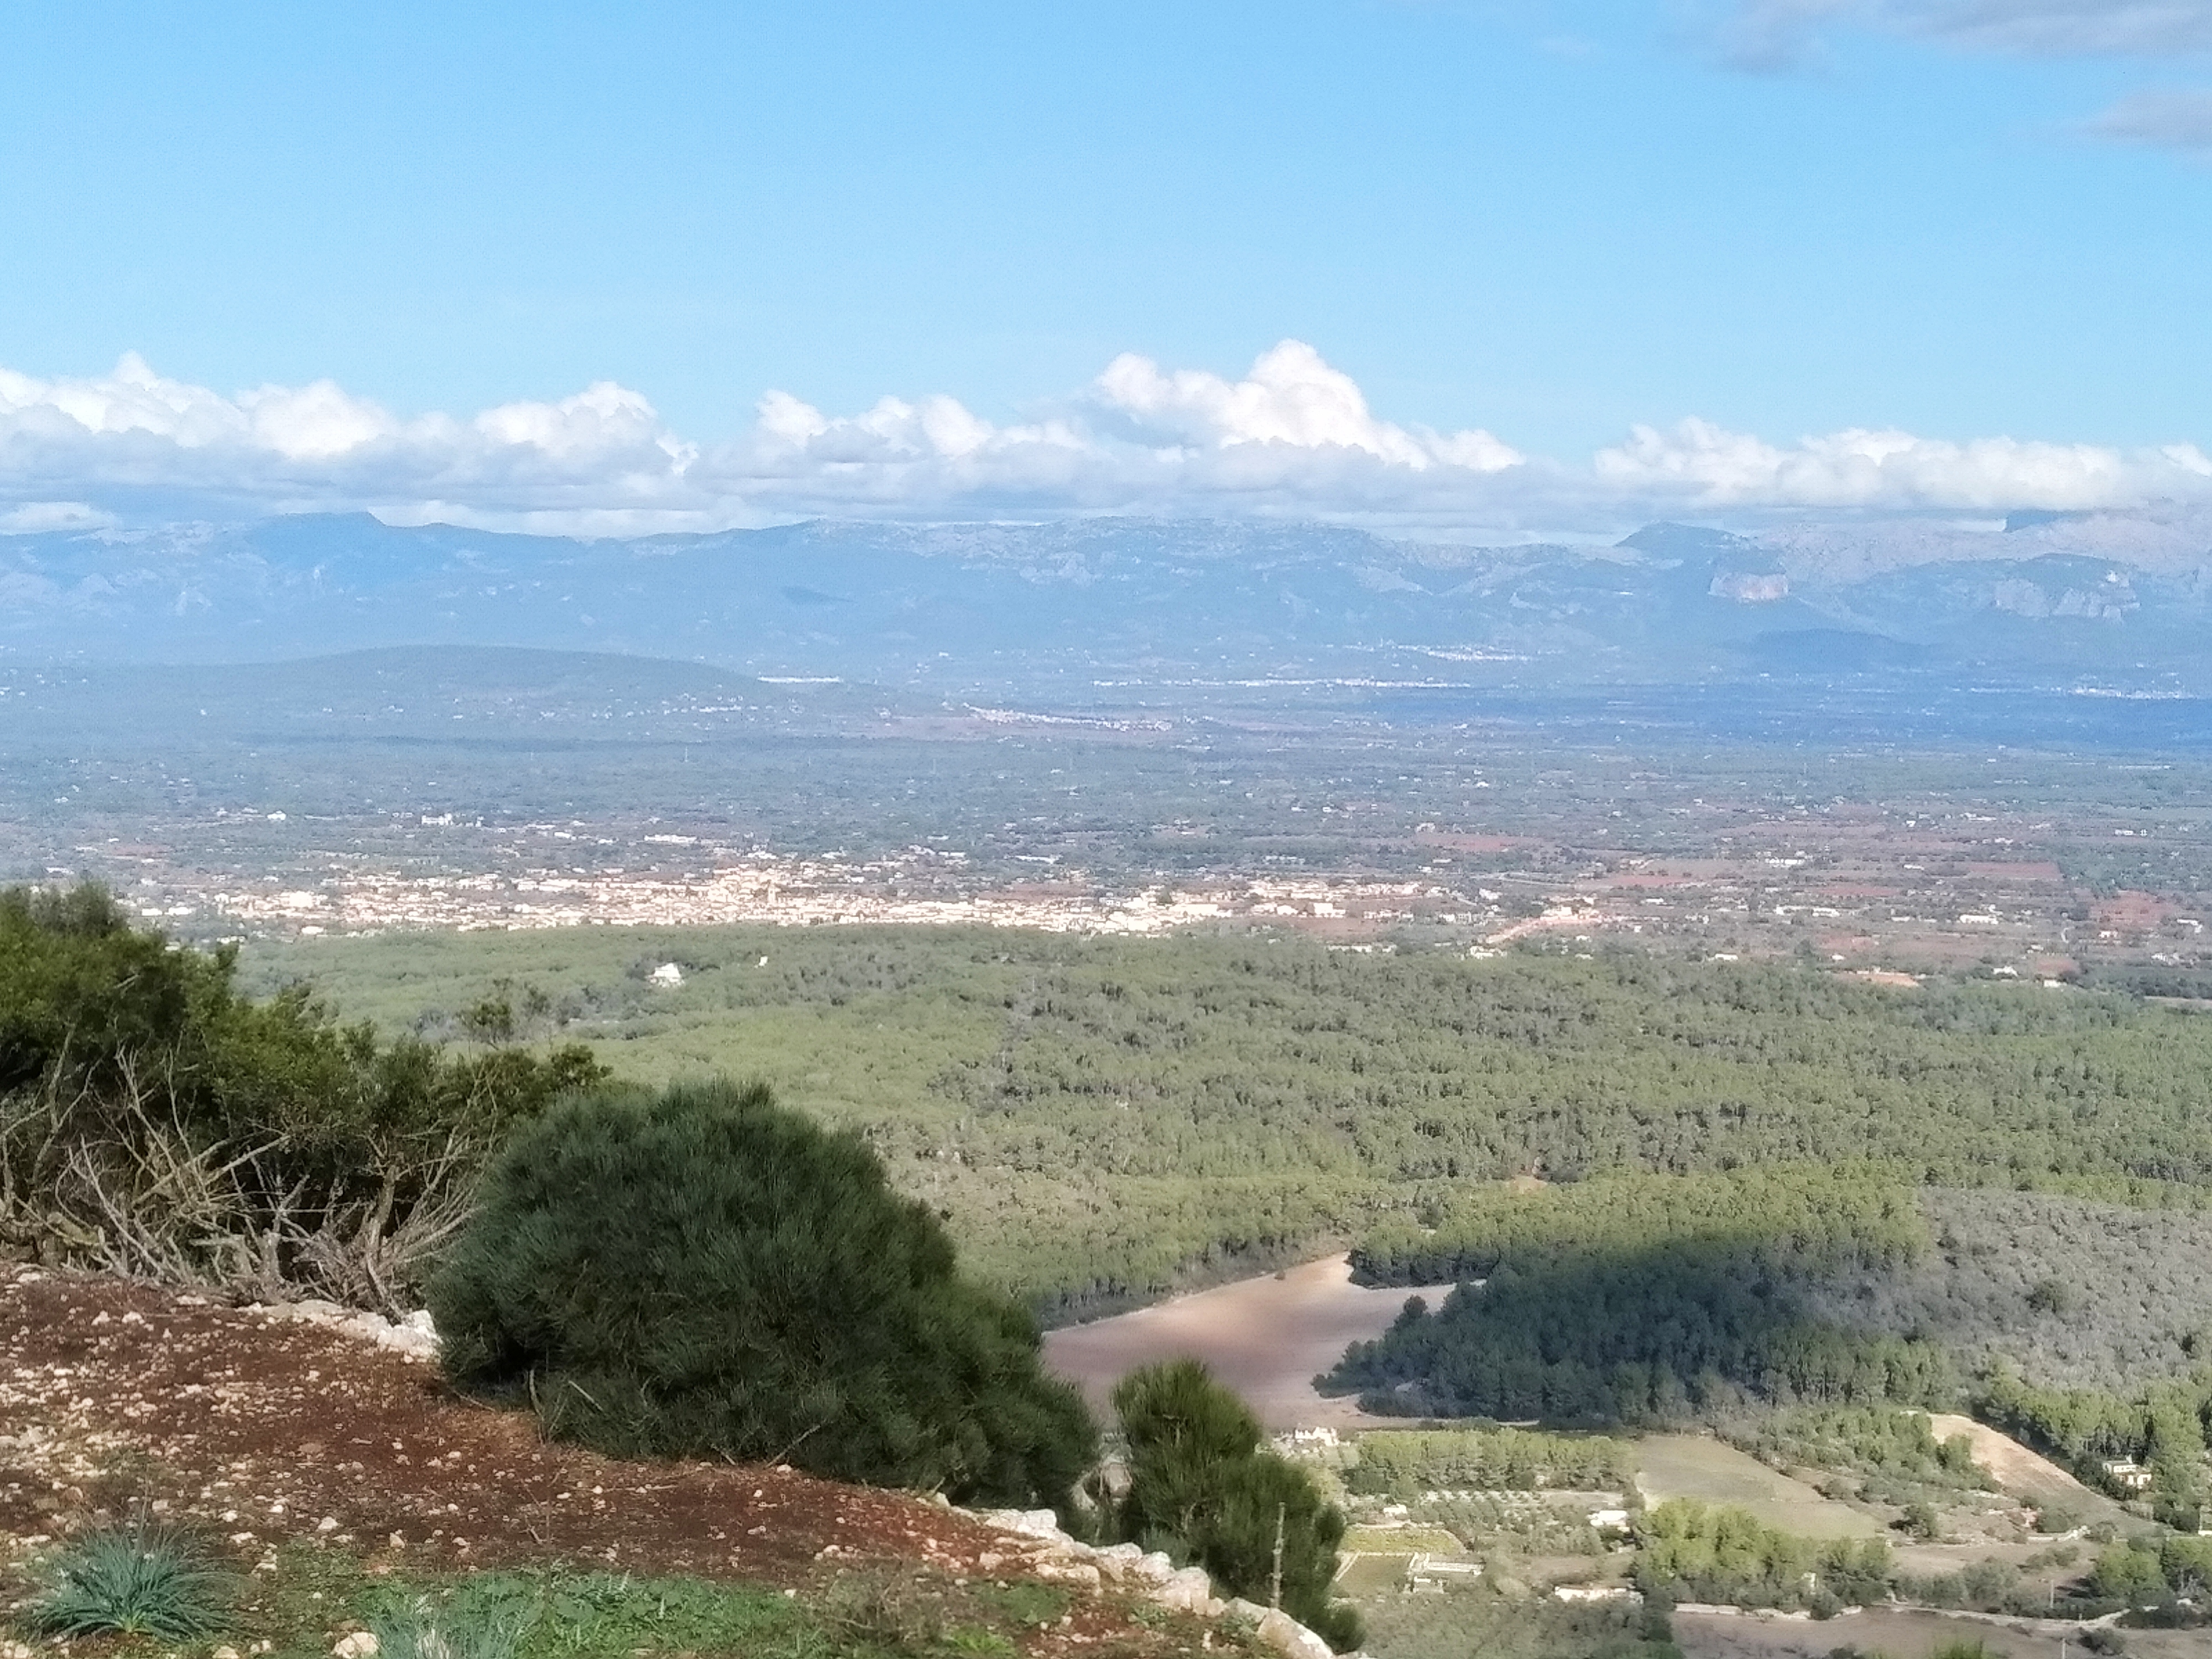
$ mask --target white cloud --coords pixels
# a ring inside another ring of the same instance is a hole
[[[2083,128],[2091,136],[2120,143],[2173,149],[2201,158],[2212,159],[2212,89],[2148,89],[2129,94]]]
[[[1279,444],[1305,450],[1334,448],[1360,451],[1391,465],[1421,471],[1438,464],[1492,473],[1520,464],[1524,458],[1484,430],[1443,435],[1408,430],[1374,418],[1358,385],[1305,343],[1287,339],[1257,358],[1247,380],[1232,383],[1204,370],[1183,370],[1164,374],[1152,360],[1126,353],[1109,364],[1095,386],[1103,401],[1146,426],[1218,448],[1249,444]]]
[[[1639,425],[1622,446],[1599,452],[1594,469],[1596,478],[1628,495],[1671,494],[1700,507],[2005,510],[2031,508],[2062,511],[2131,507],[2212,494],[2212,460],[2192,444],[2131,454],[2100,447],[1990,438],[1960,442],[1925,439],[1895,430],[1852,429],[1804,440],[1787,449],[1692,418],[1668,431]]]
[[[763,396],[750,427],[731,441],[702,445],[675,434],[640,393],[605,382],[557,401],[509,403],[472,416],[399,416],[328,381],[228,395],[163,378],[134,356],[102,377],[43,380],[0,369],[0,534],[313,510],[369,510],[394,523],[449,522],[551,533],[625,535],[766,523],[812,516],[972,520],[1115,514],[1321,520],[1444,532],[1605,532],[1674,513],[1996,512],[2023,508],[2131,510],[2163,502],[2212,501],[2212,461],[2189,444],[2143,453],[1999,438],[1954,441],[1856,429],[1778,445],[1692,419],[1668,430],[1646,426],[1580,465],[1527,457],[1482,428],[1442,432],[1379,418],[1358,385],[1306,343],[1289,340],[1262,354],[1242,379],[1124,356],[1047,416],[1000,425],[947,397],[885,398],[857,414],[830,414],[781,390]]]
[[[1823,24],[1844,21],[1972,50],[2043,57],[2114,56],[2172,57],[2212,51],[2212,0],[1741,0],[1717,32],[1724,54],[1741,66],[1755,69],[1784,68],[1800,60]]]
[[[0,512],[0,534],[27,534],[62,531],[86,531],[112,527],[116,521],[112,516],[81,501],[28,501]]]

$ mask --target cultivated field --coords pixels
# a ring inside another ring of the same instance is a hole
[[[1743,1508],[1765,1524],[1796,1535],[1812,1538],[1883,1535],[1885,1529],[1874,1517],[1825,1497],[1808,1485],[1775,1471],[1747,1455],[1708,1437],[1690,1435],[1656,1435],[1638,1441],[1638,1486],[1651,1504],[1678,1498]]]
[[[1935,1414],[1930,1417],[1931,1431],[1939,1441],[1963,1433],[1970,1438],[1975,1461],[1990,1472],[2002,1492],[2038,1507],[2051,1506],[2071,1514],[2081,1524],[2109,1522],[2127,1531],[2139,1530],[2146,1524],[2109,1498],[2087,1487],[2063,1469],[1999,1431],[1960,1414]]]
[[[1365,1417],[1350,1398],[1326,1399],[1314,1389],[1313,1378],[1334,1366],[1350,1343],[1374,1339],[1388,1327],[1413,1291],[1406,1288],[1370,1289],[1352,1284],[1348,1256],[1336,1256],[1185,1296],[1133,1312],[1047,1333],[1045,1352],[1048,1366],[1081,1386],[1093,1404],[1103,1409],[1115,1382],[1132,1369],[1163,1359],[1194,1356],[1245,1398],[1267,1427],[1402,1425],[1402,1422]]]

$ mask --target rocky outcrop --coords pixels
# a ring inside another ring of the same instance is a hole
[[[978,1512],[976,1518],[1009,1535],[1009,1548],[979,1558],[987,1571],[1017,1565],[1040,1580],[1085,1589],[1098,1589],[1109,1584],[1134,1589],[1156,1605],[1172,1611],[1237,1623],[1249,1632],[1260,1646],[1290,1659],[1333,1659],[1332,1650],[1320,1636],[1283,1612],[1242,1600],[1219,1598],[1205,1571],[1196,1566],[1176,1569],[1166,1553],[1145,1552],[1133,1542],[1094,1547],[1073,1538],[1060,1527],[1054,1511],[1001,1510]]]

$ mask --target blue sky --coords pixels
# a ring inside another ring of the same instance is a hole
[[[1097,376],[1121,353],[1237,384],[1279,341],[1303,342],[1394,430],[1490,434],[1526,460],[1504,507],[1405,509],[1522,526],[1587,516],[1591,480],[1641,422],[1668,436],[1638,476],[1714,487],[1715,463],[1678,460],[1685,418],[1792,455],[1801,439],[1869,428],[1954,447],[1999,439],[2107,451],[2130,481],[2117,493],[2039,496],[2033,472],[1958,490],[1891,485],[1849,506],[2127,506],[2185,496],[2194,465],[2156,461],[2172,446],[2212,445],[2205,391],[2212,337],[2212,0],[1711,0],[1711,3],[1115,3],[1110,4],[0,6],[0,417],[68,405],[70,384],[112,401],[124,353],[191,395],[331,383],[376,412],[356,444],[416,451],[408,466],[307,466],[331,447],[273,440],[285,467],[149,465],[45,427],[0,434],[0,501],[111,514],[121,501],[368,502],[398,516],[836,511],[839,500],[763,490],[757,453],[705,496],[470,483],[441,497],[424,476],[422,416],[562,403],[604,381],[644,402],[662,454],[758,447],[757,405],[777,389],[823,416],[789,441],[835,448],[880,398],[949,398],[998,433],[1072,420],[1080,443],[1167,444],[1127,429],[1159,414],[1097,396]],[[848,506],[929,513],[1053,507],[1033,466],[980,493],[873,479]],[[1328,447],[1343,434],[1200,423],[1184,398],[1181,444]],[[1357,517],[1382,498],[1339,469],[1269,507]],[[1062,490],[1076,508],[1200,504],[1219,479],[1146,495],[1121,471],[1111,488]],[[1834,490],[1772,486],[1761,460],[1739,505],[1821,505]],[[613,453],[635,461],[647,417],[631,410]]]

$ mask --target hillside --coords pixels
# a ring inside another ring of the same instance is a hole
[[[440,1034],[501,979],[542,991],[564,1024],[626,1075],[653,1082],[719,1072],[768,1077],[794,1106],[867,1134],[905,1189],[947,1211],[976,1269],[1068,1314],[1123,1305],[1179,1281],[1249,1273],[1434,1209],[1470,1186],[1540,1171],[1558,1181],[1610,1170],[1667,1172],[1875,1158],[1917,1182],[2011,1188],[2027,1182],[2124,1199],[2130,1182],[2212,1182],[2203,1097],[2212,1023],[2133,999],[2052,994],[2021,983],[1935,986],[1911,995],[1790,965],[1342,951],[1289,939],[1083,939],[1000,932],[707,928],[365,938],[250,950],[245,969],[259,989],[307,973],[349,1014]],[[2178,1340],[2206,1316],[2201,1292],[2180,1291],[2122,1346],[2166,1370],[2184,1363]],[[1978,1344],[1993,1318],[2056,1355],[2080,1350],[2020,1314],[2024,1285],[1973,1320]],[[1917,1309],[1948,1304],[1949,1291],[1917,1279],[1881,1291]],[[683,986],[656,988],[644,970],[670,958],[683,963]],[[1987,1224],[1962,1200],[1960,1229],[1979,1242]],[[2085,1274],[2105,1256],[2054,1245]]]
[[[648,1637],[652,1605],[724,1600],[720,1617],[787,1651],[853,1659],[901,1650],[958,1653],[1162,1656],[1231,1641],[1127,1590],[1058,1580],[1037,1542],[912,1496],[821,1482],[783,1468],[623,1463],[541,1438],[527,1413],[491,1412],[453,1395],[422,1362],[324,1326],[143,1285],[11,1269],[0,1273],[8,1370],[0,1379],[0,1579],[18,1583],[27,1553],[89,1523],[143,1513],[214,1540],[248,1583],[235,1639],[271,1642],[278,1659],[319,1659],[376,1598],[412,1587],[435,1595],[465,1573],[512,1575],[544,1592],[616,1599],[632,1581],[645,1585]],[[733,1650],[675,1631],[655,1645]]]

